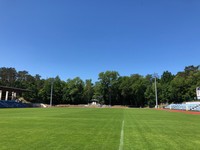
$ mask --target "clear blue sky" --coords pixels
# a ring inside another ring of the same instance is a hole
[[[64,80],[78,76],[84,80],[90,78],[96,81],[100,72],[108,70],[116,70],[123,76],[138,73],[142,75],[150,74],[156,72],[160,75],[166,70],[170,71],[174,74],[183,70],[185,66],[192,65],[200,65],[200,0],[0,0],[0,67],[14,67],[18,70],[27,70],[31,75],[40,74],[43,78],[52,77],[58,75]]]

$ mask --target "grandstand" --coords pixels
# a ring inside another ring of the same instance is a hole
[[[0,108],[21,108],[28,107],[28,104],[24,103],[21,102],[17,100],[17,96],[18,97],[23,94],[21,93],[24,92],[30,92],[29,90],[17,88],[4,86],[0,86]]]
[[[194,111],[200,111],[200,101],[196,101],[192,102],[188,102],[180,104],[171,104],[165,107],[166,109],[179,110]],[[196,89],[197,99],[200,99],[200,87],[197,87]]]
[[[0,100],[0,108],[23,108],[28,107],[28,104],[15,101],[16,100],[6,100],[8,101],[4,100]]]
[[[187,103],[177,104],[171,104],[165,107],[166,109],[179,110],[194,111],[200,111],[200,102],[185,102]]]

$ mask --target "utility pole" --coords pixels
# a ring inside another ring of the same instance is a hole
[[[153,75],[155,79],[155,96],[156,104],[155,108],[157,109],[158,108],[158,104],[157,91],[157,86],[156,79],[158,76],[157,72],[156,74],[155,72],[154,75]]]

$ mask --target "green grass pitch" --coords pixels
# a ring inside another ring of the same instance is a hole
[[[65,150],[63,149],[72,150],[118,150],[165,149],[167,150],[172,149],[190,150],[195,149],[200,149],[200,115],[194,115],[179,113],[174,113],[165,111],[150,109],[136,109],[92,108],[47,108],[43,109],[37,108],[28,108],[24,109],[0,109],[0,150],[29,150],[33,149],[42,150]]]

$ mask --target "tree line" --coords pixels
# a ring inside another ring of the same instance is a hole
[[[0,67],[0,85],[5,86],[27,89],[32,92],[27,92],[22,95],[24,98],[31,102],[49,103],[50,98],[51,87],[53,83],[53,104],[85,104],[89,103],[93,99],[98,100],[101,104],[114,105],[130,105],[136,107],[144,107],[148,106],[152,107],[155,106],[155,80],[153,75],[149,74],[145,76],[138,74],[133,74],[129,76],[120,76],[117,71],[107,71],[99,73],[97,82],[93,83],[91,79],[83,81],[80,77],[76,77],[72,79],[68,79],[65,81],[61,80],[58,75],[54,78],[42,79],[39,74],[33,75],[35,76],[29,74],[28,71],[17,71],[13,68]],[[200,86],[200,66],[195,66],[191,65],[186,67],[183,71],[179,72],[175,75],[168,71],[164,71],[162,75],[157,78],[157,84],[158,102],[166,104],[167,103],[179,103],[187,101],[192,101],[196,99],[196,87]]]

